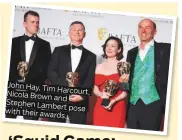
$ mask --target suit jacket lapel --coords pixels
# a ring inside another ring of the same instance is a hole
[[[157,42],[154,42],[154,63],[155,75],[155,79],[156,79],[159,73],[160,66],[160,62],[163,56],[163,52],[161,50],[160,52],[160,47],[159,47]]]
[[[66,61],[67,59],[67,63],[66,63],[68,67],[68,71],[71,72],[72,72],[72,68],[71,59],[71,44],[69,44],[65,49],[66,56],[69,58],[65,59]]]
[[[23,35],[22,38],[20,40],[20,51],[21,61],[26,61],[26,57],[25,48],[25,39]]]
[[[30,68],[33,63],[35,59],[39,46],[39,38],[37,37],[34,43],[31,53],[29,61],[29,67],[30,65]]]
[[[75,71],[76,72],[78,72],[83,64],[84,64],[85,59],[86,61],[87,54],[87,50],[84,48],[83,48],[81,57],[78,65]]]
[[[133,52],[131,55],[132,58],[131,59],[132,61],[131,61],[131,77],[133,77],[133,74],[134,74],[135,61],[136,61],[136,57],[138,53],[138,47]],[[132,78],[131,79],[132,79]]]

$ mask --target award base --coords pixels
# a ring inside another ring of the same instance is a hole
[[[101,105],[104,106],[108,106],[110,102],[110,100],[108,99],[102,99]]]

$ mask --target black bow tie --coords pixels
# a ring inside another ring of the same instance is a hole
[[[82,50],[83,48],[83,46],[82,45],[78,46],[72,45],[72,49],[77,49]]]
[[[30,39],[34,41],[35,41],[36,37],[34,36],[28,37],[30,36],[25,35],[25,40],[28,41]]]

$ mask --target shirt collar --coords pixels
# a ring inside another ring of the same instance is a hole
[[[82,45],[83,47],[82,43],[78,45],[76,45],[74,46],[78,46]],[[72,47],[73,44],[74,45],[72,42],[70,43]]]
[[[36,39],[37,35],[36,34],[33,35]],[[26,32],[25,31],[25,35],[27,35],[28,36]]]
[[[153,39],[145,45],[144,50],[145,51],[150,50],[148,49],[152,46],[154,46],[154,39]],[[140,48],[139,49],[140,51]]]

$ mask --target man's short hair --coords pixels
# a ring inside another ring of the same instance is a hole
[[[156,24],[153,20],[149,19],[153,24],[154,29],[156,30]]]
[[[152,21],[155,31],[156,29],[156,23]]]
[[[148,21],[152,22],[154,28],[156,31],[157,26],[156,28],[156,23],[152,20],[148,18],[144,18],[146,19],[142,19],[139,23],[141,23],[141,21],[145,20],[150,20]]]
[[[70,26],[70,27],[75,24],[79,24],[83,26],[85,32],[85,27],[83,23],[80,21],[75,21],[71,23]]]
[[[24,23],[26,20],[28,15],[30,15],[34,16],[39,17],[39,14],[37,12],[29,10],[30,11],[27,11],[24,15]]]

